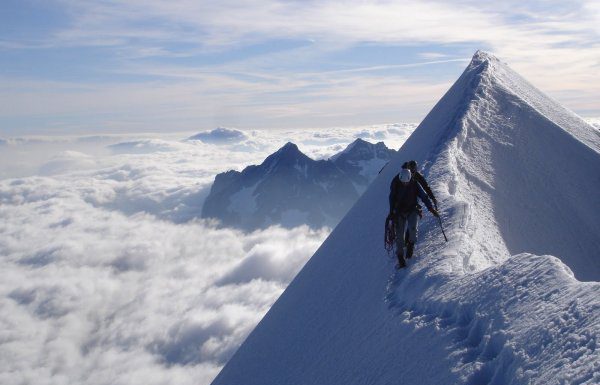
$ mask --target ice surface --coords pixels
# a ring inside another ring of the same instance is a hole
[[[600,354],[596,348],[600,330],[600,265],[600,226],[598,197],[600,160],[598,131],[539,92],[497,58],[478,51],[464,73],[438,103],[323,244],[220,373],[212,384],[472,384],[600,384]],[[449,241],[445,243],[436,221],[427,214],[422,222],[416,256],[405,270],[395,271],[383,248],[383,223],[386,215],[389,183],[404,161],[417,159],[437,196]]]

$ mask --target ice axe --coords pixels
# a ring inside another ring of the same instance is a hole
[[[440,227],[443,235],[446,242],[448,242],[448,240],[444,231],[443,225],[441,219],[441,218],[438,213],[438,215],[437,218],[439,222]]]

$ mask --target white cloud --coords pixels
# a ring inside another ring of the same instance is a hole
[[[18,87],[20,81],[6,80],[15,90],[5,97],[0,105],[0,113],[20,119],[36,116],[43,119],[55,120],[57,116],[84,116],[92,111],[94,115],[108,116],[115,120],[114,125],[105,129],[120,131],[124,125],[140,131],[149,124],[153,129],[169,127],[181,131],[210,126],[214,123],[237,126],[236,122],[243,122],[245,127],[272,128],[301,128],[337,125],[363,125],[397,120],[399,115],[408,115],[415,121],[419,121],[451,85],[447,82],[424,84],[417,80],[413,81],[372,75],[367,76],[352,73],[342,75],[312,74],[278,75],[277,81],[264,83],[250,81],[232,80],[222,75],[208,73],[203,80],[185,79],[171,79],[161,87],[148,84],[132,85],[124,88],[122,84],[100,84],[91,95],[88,91],[68,90],[68,86],[56,88],[51,84],[41,83],[32,89]],[[67,125],[63,130],[78,131],[81,127]],[[177,114],[173,116],[173,105],[177,105]],[[394,95],[384,99],[380,95]]]
[[[159,152],[177,151],[178,150],[184,148],[184,146],[178,143],[157,139],[146,139],[144,140],[126,142],[121,142],[107,146],[114,154],[139,154]]]
[[[83,2],[70,0],[60,2],[71,17],[71,23],[60,26],[59,31],[44,38],[43,47],[86,46],[111,47],[111,65],[101,71],[119,75],[152,76],[153,81],[128,83],[125,88],[121,82],[79,83],[1,79],[5,90],[0,96],[0,112],[17,120],[34,117],[71,129],[111,128],[192,130],[194,124],[266,128],[361,124],[402,119],[420,120],[454,79],[407,78],[401,75],[381,76],[381,71],[399,67],[393,63],[334,71],[304,69],[308,63],[330,63],[332,53],[361,44],[437,47],[460,44],[452,57],[437,52],[423,52],[420,56],[430,60],[468,60],[475,48],[489,49],[508,62],[534,84],[572,109],[583,111],[595,111],[600,90],[598,83],[598,6],[594,1],[548,2],[412,1],[395,2],[333,1],[306,2],[284,1],[226,1],[218,2],[176,1]],[[194,57],[239,50],[239,58],[194,65],[178,65],[176,61],[138,59]],[[310,42],[297,48],[245,56],[245,50],[252,51],[252,44],[286,40]]]
[[[171,2],[156,0],[152,1],[131,1],[127,3],[111,4],[96,2],[66,2],[76,16],[72,27],[57,34],[54,42],[65,44],[89,44],[90,40],[103,45],[118,45],[129,39],[150,39],[158,43],[177,38],[188,42],[197,40],[200,35],[204,44],[223,46],[274,37],[280,38],[304,36],[308,38],[347,42],[366,41],[406,41],[413,42],[436,41],[450,43],[472,39],[471,30],[477,30],[486,35],[492,26],[494,31],[500,30],[499,19],[490,9],[486,10],[477,5],[460,2],[456,4],[429,1],[379,2],[352,1],[343,3],[331,1],[316,2],[250,1],[224,1],[217,3],[201,3],[193,1]],[[148,25],[143,28],[131,27],[153,19],[170,21],[170,24]],[[181,26],[186,26],[188,32],[182,31]]]
[[[177,224],[146,214],[128,216],[90,204],[62,180],[31,178],[17,183],[5,181],[0,184],[0,195],[4,197],[0,215],[9,220],[0,225],[0,283],[0,317],[5,337],[0,344],[0,374],[17,373],[12,378],[4,378],[3,383],[20,383],[27,376],[47,379],[48,383],[105,383],[101,372],[113,370],[112,377],[122,383],[144,368],[160,376],[146,378],[147,383],[162,383],[174,366],[191,367],[182,374],[182,383],[197,383],[198,379],[211,377],[233,352],[283,289],[289,280],[324,239],[328,231],[313,231],[306,228],[287,230],[273,228],[247,235],[228,229],[217,229],[202,221]],[[275,261],[263,275],[256,269],[254,279],[224,287],[225,283],[216,281],[235,272],[238,266],[252,260],[257,253],[267,260]],[[87,194],[103,195],[103,190],[92,188]],[[6,204],[6,197],[12,197],[19,204]],[[286,249],[285,244],[300,244],[296,249]],[[128,362],[111,368],[115,361]],[[203,370],[198,377],[198,364]],[[266,246],[275,239],[275,245]]]
[[[63,1],[72,12],[75,21],[70,28],[54,36],[54,44],[76,43],[86,45],[95,40],[110,44],[119,45],[130,39],[144,42],[151,41],[159,46],[166,41],[185,41],[206,50],[206,44],[223,47],[274,38],[287,38],[326,41],[330,44],[351,44],[359,42],[432,43],[481,42],[487,46],[543,49],[554,48],[559,52],[563,43],[594,43],[597,38],[599,11],[596,1],[557,2],[520,2],[484,3],[477,1],[456,1],[451,3],[435,1],[372,2],[356,1],[337,2],[333,1],[303,2],[269,0],[265,1],[223,1],[216,3],[154,0],[107,4],[98,2]],[[151,20],[169,21],[164,23],[143,23]],[[586,49],[599,49],[593,44]]]
[[[40,167],[40,173],[44,175],[60,174],[72,170],[77,170],[94,168],[96,165],[95,160],[89,155],[76,151],[65,151],[58,154]]]
[[[323,130],[245,131],[247,147],[239,148],[243,143],[220,146],[184,141],[191,133],[146,137],[138,135],[50,138],[7,138],[6,150],[26,154],[46,148],[46,157],[32,159],[30,166],[36,171],[52,157],[90,160],[94,165],[71,163],[52,174],[0,180],[0,233],[0,384],[34,383],[59,384],[69,383],[110,384],[209,383],[330,231],[301,227],[293,229],[272,228],[247,234],[195,219],[215,173],[257,162],[290,139],[312,156],[327,157],[348,144],[356,135],[379,136],[398,146],[415,126],[399,124]],[[144,151],[110,152],[106,146],[120,143],[127,149],[142,147]],[[2,163],[0,170],[13,167],[13,163]]]

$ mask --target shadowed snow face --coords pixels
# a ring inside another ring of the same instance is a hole
[[[261,159],[292,138],[312,157],[327,157],[342,149],[358,135],[367,138],[383,136],[390,145],[397,148],[414,127],[410,125],[354,129],[336,129],[323,132],[250,132],[246,141],[221,146],[182,141],[187,137],[132,137],[48,139],[8,139],[3,148],[2,176],[37,175],[0,181],[0,313],[0,384],[16,384],[43,378],[49,383],[179,383],[208,384],[328,234],[330,229],[314,230],[301,226],[290,230],[274,227],[248,234],[225,228],[217,229],[212,223],[196,219],[215,174],[230,168],[240,169]],[[33,146],[38,154],[36,158],[26,156]],[[21,166],[12,169],[13,163],[17,157]]]

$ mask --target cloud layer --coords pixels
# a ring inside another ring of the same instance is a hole
[[[261,158],[292,138],[313,157],[328,157],[358,136],[380,138],[397,147],[415,127],[400,124],[371,127],[330,129],[326,131],[246,132],[247,141],[221,146],[185,141],[186,133],[175,137],[7,138],[6,150],[16,153],[47,148],[46,156],[32,159],[27,169],[34,176],[0,179],[0,243],[0,384],[38,383],[45,384],[85,383],[90,384],[208,384],[328,234],[329,228],[316,231],[303,226],[291,230],[275,227],[247,234],[225,228],[216,228],[214,223],[194,219],[215,174],[231,167],[240,168]]]
[[[57,193],[53,198],[25,201],[18,205],[3,206],[0,211],[3,218],[9,218],[9,224],[0,226],[1,275],[0,301],[3,337],[0,347],[0,380],[6,384],[44,378],[50,383],[125,383],[127,378],[137,378],[130,383],[166,383],[177,372],[183,383],[206,383],[226,361],[294,275],[329,232],[299,228],[289,231],[276,228],[247,235],[224,229],[218,230],[203,221],[178,225],[143,214],[129,216],[94,207],[77,197]],[[241,268],[255,272],[252,277],[237,274]],[[20,185],[30,189],[36,185]]]

